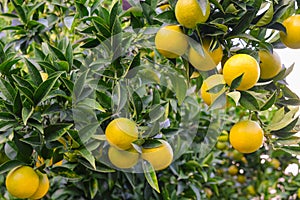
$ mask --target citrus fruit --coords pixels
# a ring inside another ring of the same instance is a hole
[[[108,157],[111,163],[115,166],[122,169],[130,168],[134,166],[138,162],[139,156],[138,152],[134,149],[132,148],[128,150],[123,150],[115,149],[117,148],[111,146],[108,151]]]
[[[217,46],[219,47],[217,48],[212,51],[210,51],[210,44],[211,40],[205,39],[203,41],[203,51],[204,55],[199,54],[192,46],[189,50],[189,53],[188,58],[190,63],[197,69],[201,71],[208,71],[213,69],[221,62],[223,55],[223,51],[221,45]]]
[[[215,74],[208,77],[208,78],[204,80],[200,90],[202,98],[207,105],[211,105],[219,96],[225,92],[225,81],[222,74]],[[211,91],[212,87],[213,88],[218,85],[220,85],[220,88],[216,88],[216,90],[217,91]]]
[[[278,169],[279,168],[281,164],[279,160],[275,158],[273,158],[270,163],[271,165],[274,169]]]
[[[225,130],[223,130],[221,134],[219,135],[221,136],[218,136],[217,140],[221,142],[227,142],[229,137],[228,134],[229,133]]]
[[[187,37],[182,31],[179,25],[169,25],[163,27],[159,29],[155,36],[155,46],[159,53],[168,58],[176,58],[184,54],[187,50],[188,46],[188,42]]]
[[[260,62],[259,67],[260,65],[260,78],[263,79],[270,79],[274,77],[280,72],[281,68],[281,61],[279,56],[274,50],[273,53],[272,53],[266,50],[261,50],[257,53],[259,54]]]
[[[173,157],[173,151],[169,143],[163,140],[158,140],[162,143],[160,146],[151,148],[142,148],[142,158],[147,161],[150,162],[155,170],[161,170],[166,168],[172,163]]]
[[[220,150],[225,150],[227,148],[227,144],[225,142],[221,142],[219,140],[216,144],[216,148]]]
[[[246,182],[246,177],[243,175],[238,175],[237,177],[237,181],[242,184]]]
[[[202,23],[206,22],[209,16],[210,12],[210,4],[207,2],[206,12],[204,14],[197,0],[178,0],[175,7],[175,15],[178,22],[182,25],[187,28],[195,28],[195,27],[198,23]]]
[[[286,35],[284,32],[280,32],[280,38],[282,42],[283,43],[288,47],[294,49],[299,49],[300,47],[300,39],[299,35],[300,29],[300,15],[293,15],[295,16],[291,16],[285,20],[282,23],[286,29]]]
[[[49,189],[50,184],[49,181],[49,180],[46,174],[41,173],[41,172],[38,171],[36,172],[39,177],[39,184],[38,188],[33,195],[28,198],[33,199],[40,199],[46,195]]]
[[[230,142],[233,147],[238,151],[242,153],[250,153],[254,152],[259,149],[263,142],[263,131],[259,124],[257,122],[249,120],[244,120],[246,121],[241,121],[237,123],[231,128],[229,136]]]
[[[256,193],[255,189],[253,185],[249,185],[249,187],[248,185],[246,189],[248,193],[248,194],[253,195],[257,194]]]
[[[241,160],[244,156],[242,153],[236,150],[233,150],[232,154],[233,152],[232,156],[233,160],[237,161],[241,161]]]
[[[233,176],[237,174],[238,173],[238,169],[237,166],[233,165],[231,165],[228,169],[228,173]]]
[[[41,77],[43,81],[46,81],[48,78],[48,74],[44,72],[40,72]]]
[[[39,186],[39,177],[35,171],[34,170],[34,169],[28,166],[21,166],[16,168],[15,168],[9,172],[6,178],[6,187],[8,192],[13,196],[17,198],[28,198],[32,196],[37,190]]]
[[[138,139],[138,131],[137,127],[135,123],[129,119],[125,118],[117,118],[110,122],[106,128],[105,132],[106,138],[109,144],[119,149],[124,150],[128,149],[132,147],[131,143],[136,140]]]
[[[257,82],[260,76],[260,68],[258,63],[252,56],[245,54],[236,54],[228,59],[225,64],[223,70],[224,79],[229,86],[231,86],[233,80],[234,80],[243,74],[243,76],[239,85],[239,86],[235,89],[244,91],[249,89],[253,87]]]

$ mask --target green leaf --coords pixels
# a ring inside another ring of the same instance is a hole
[[[209,4],[208,0],[198,0],[201,10],[204,16],[206,15],[206,11],[208,5],[209,7],[208,3]]]
[[[83,177],[77,174],[74,170],[61,166],[57,166],[53,168],[52,167],[51,172],[52,172],[59,176],[63,177],[64,178],[68,181],[73,182],[79,182]]]
[[[24,10],[22,6],[18,4],[17,4],[15,0],[11,1],[11,2],[13,5],[20,18],[24,23],[25,25],[27,22],[27,18]]]
[[[276,143],[277,143],[284,146],[297,145],[299,142],[300,144],[300,137],[294,136],[286,138],[281,138],[277,140],[276,139]]]
[[[41,83],[35,92],[34,95],[34,102],[37,104],[39,104],[49,93],[53,87],[60,76],[63,72],[59,72],[52,76],[45,81]]]
[[[27,120],[30,118],[33,113],[34,109],[33,107],[27,108],[29,107],[24,106],[22,109],[22,119],[25,126],[27,125]]]
[[[160,191],[157,178],[156,174],[152,165],[148,161],[144,160],[142,163],[144,174],[146,178],[147,181],[152,188],[159,193],[160,193]]]
[[[226,104],[226,96],[225,92],[223,93],[216,98],[209,107],[208,110],[213,110],[225,108]]]
[[[127,94],[128,92],[125,85],[123,83],[119,83],[119,81],[114,88],[113,90],[112,97],[114,108],[115,112],[117,113],[121,110],[123,109],[127,102],[128,96]]]
[[[90,38],[88,39],[87,39],[85,43],[81,46],[79,47],[82,48],[93,48],[98,46],[99,44],[100,46],[100,41],[96,38],[97,39]]]
[[[80,129],[78,134],[80,137],[80,139],[83,144],[87,142],[90,139],[96,134],[97,130],[99,127],[100,126],[98,122],[93,122],[95,123],[91,123],[87,125]]]
[[[248,92],[244,91],[241,91],[241,95],[240,104],[244,107],[250,110],[259,110],[259,106],[258,102],[254,96]]]
[[[270,6],[269,7],[267,10],[259,20],[256,24],[256,26],[261,27],[259,26],[264,26],[268,24],[272,21],[274,13],[274,11],[273,2],[265,3]]]
[[[13,103],[13,111],[15,115],[21,117],[22,103],[21,96],[20,98],[20,94],[18,91],[17,94],[15,96]]]
[[[166,11],[161,13],[154,17],[154,19],[163,23],[172,24],[176,24],[177,22],[174,11],[168,10],[170,11]]]
[[[102,112],[106,112],[106,111],[95,99],[85,98],[85,99],[79,102],[78,105],[78,106],[82,105],[87,106],[92,109],[98,110]]]
[[[233,27],[231,32],[229,32],[227,36],[229,37],[230,36],[237,35],[244,32],[249,28],[252,21],[255,16],[256,12],[257,11],[253,8],[248,8],[246,13],[242,16],[237,24]]]
[[[76,9],[77,13],[79,13],[80,18],[82,18],[89,15],[89,12],[86,6],[78,1],[76,1],[75,4],[76,5]]]
[[[65,134],[68,130],[69,129],[73,126],[73,124],[61,123],[59,124],[55,124],[47,126],[44,130],[45,140],[48,142],[55,141],[57,140]]]
[[[170,73],[169,76],[170,79],[172,83],[172,88],[174,91],[176,95],[178,102],[178,103],[180,106],[186,97],[187,89],[187,84],[184,77],[177,75],[179,74],[174,74]]]
[[[32,92],[33,93],[35,89],[30,82],[23,78],[17,75],[13,74],[12,76],[13,78],[17,83],[17,84],[26,88]]]
[[[220,84],[213,86],[213,87],[208,89],[206,92],[213,94],[215,94],[219,92],[224,88],[225,84]]]
[[[240,101],[241,93],[238,91],[235,91],[227,93],[227,96],[231,98],[235,103],[235,105],[238,105],[239,99]]]
[[[15,121],[16,120],[14,115],[10,113],[6,112],[0,112],[0,120],[3,121]]]
[[[300,155],[300,147],[298,146],[284,146],[280,148],[282,150],[290,154],[296,155]]]
[[[230,89],[235,89],[239,87],[241,83],[242,79],[244,75],[244,73],[234,79],[231,83]]]
[[[5,61],[0,64],[0,72],[6,75],[8,75],[10,70],[12,69],[10,68],[20,60],[20,58],[11,58],[13,59],[9,59]]]
[[[283,118],[285,113],[284,111],[284,107],[282,107],[274,113],[274,116],[273,116],[271,121],[270,124],[274,124],[280,122]]]
[[[24,95],[25,95],[25,96],[33,105],[34,101],[34,96],[31,90],[26,87],[24,87],[20,85],[16,85],[16,89],[17,87],[19,91]]]
[[[110,26],[113,33],[113,27],[115,26],[116,21],[120,21],[118,20],[119,8],[120,8],[119,5],[119,1],[116,1],[114,5],[112,7],[110,13]],[[111,34],[113,35],[115,34]]]
[[[196,196],[196,198],[197,200],[201,200],[201,197],[199,187],[197,187],[197,186],[193,184],[189,184],[189,186],[192,190]]]
[[[84,88],[88,73],[89,73],[89,70],[87,70],[81,74],[80,75],[76,82],[75,81],[74,88],[74,92],[73,90],[74,94],[75,102],[78,102],[79,101]]]
[[[142,145],[142,147],[147,149],[148,148],[155,148],[161,146],[162,144],[159,140],[155,139],[147,139],[147,141],[146,139]]]
[[[54,63],[56,68],[57,68],[58,71],[64,71],[68,72],[70,69],[69,63],[66,61],[57,61]]]
[[[85,148],[80,148],[82,149],[79,149],[78,153],[90,163],[94,170],[96,169],[95,159],[93,155],[90,151]]]
[[[277,94],[276,90],[268,99],[260,109],[262,111],[269,109],[271,106],[272,108],[272,104],[273,106],[276,101]]]
[[[39,71],[35,65],[29,60],[25,58],[26,63],[28,68],[28,71],[32,80],[35,84],[36,86],[40,85],[43,81]]]
[[[73,48],[71,42],[68,42],[68,44],[66,50],[66,58],[69,64],[69,70],[72,68],[73,64]]]
[[[2,78],[0,78],[0,90],[2,94],[6,97],[8,101],[13,102],[16,94],[16,90],[13,87],[9,82]]]
[[[10,160],[6,162],[1,165],[0,166],[0,174],[3,174],[17,167],[24,165],[25,163],[18,160]]]
[[[274,116],[271,122],[268,126],[268,128],[272,131],[277,131],[281,130],[289,125],[294,122],[295,119],[294,116],[297,111],[296,109],[294,110],[292,110],[287,113],[283,115],[282,116],[282,111],[277,111]],[[279,118],[280,117],[282,118]],[[275,118],[277,119],[274,119]]]
[[[63,61],[67,61],[66,57],[64,55],[61,50],[60,50],[57,48],[53,46],[48,43],[48,46],[49,48],[58,59]]]
[[[295,125],[296,126],[299,119],[299,117],[298,117],[294,119],[289,123],[288,122],[289,120],[286,121],[286,123],[282,123],[282,125],[283,127],[278,130],[278,129],[275,131],[280,132],[288,132],[294,129]]]

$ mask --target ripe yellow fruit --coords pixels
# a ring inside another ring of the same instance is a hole
[[[175,7],[175,15],[178,22],[185,27],[190,28],[195,28],[195,27],[198,23],[202,23],[206,22],[210,14],[210,5],[208,1],[207,4],[206,11],[207,12],[203,13],[199,4],[197,0],[178,0]]]
[[[48,78],[48,73],[42,72],[40,72],[41,77],[43,81],[46,81]]]
[[[273,158],[270,163],[271,165],[274,169],[278,169],[279,168],[281,164],[279,160],[275,158]]]
[[[129,119],[125,118],[117,118],[110,122],[106,128],[105,132],[106,138],[109,144],[119,149],[124,150],[128,149],[132,147],[131,143],[138,139],[138,131],[137,127],[135,123]]]
[[[273,50],[273,54],[270,52],[265,50],[261,50],[257,53],[259,54],[260,62],[260,78],[263,79],[270,79],[276,76],[280,71],[282,66],[281,65],[281,61],[279,55],[274,51]]]
[[[222,74],[215,74],[211,76],[204,80],[200,90],[202,98],[204,101],[208,106],[212,104],[221,94],[225,92],[225,81]],[[219,91],[216,93],[211,92],[213,91],[208,91],[218,85],[220,85],[223,84],[223,88]]]
[[[228,173],[233,176],[237,174],[238,173],[238,169],[236,165],[231,165],[228,169]]]
[[[237,177],[237,181],[242,184],[246,182],[246,177],[243,175],[238,175]]]
[[[187,50],[188,46],[188,41],[187,36],[186,36],[178,25],[169,25],[161,28],[160,28],[156,34],[155,39],[155,46],[159,53],[168,58],[176,58],[183,55]]]
[[[251,153],[256,151],[259,149],[263,142],[263,131],[259,124],[257,122],[249,120],[244,120],[246,121],[241,121],[237,123],[231,128],[229,137],[231,145],[238,151],[242,153]]]
[[[228,59],[225,64],[223,70],[223,72],[224,78],[227,84],[231,86],[233,80],[234,80],[238,77],[244,74],[241,81],[240,85],[235,89],[239,90],[244,91],[249,89],[253,87],[257,82],[260,76],[260,68],[258,63],[252,56],[245,54],[236,54]]]
[[[204,54],[203,56],[201,55],[192,47],[189,49],[189,53],[188,58],[190,63],[197,69],[201,71],[208,71],[213,69],[221,62],[223,55],[223,51],[221,45],[216,49],[212,51],[209,50],[210,42],[210,40],[203,40],[203,48]]]
[[[142,158],[147,161],[150,162],[155,170],[161,170],[166,168],[172,163],[173,157],[173,152],[172,148],[169,143],[163,140],[158,140],[162,143],[160,146],[152,148],[143,148],[142,151]]]
[[[37,190],[39,186],[39,177],[35,171],[34,170],[34,169],[28,166],[21,166],[16,168],[15,168],[9,172],[6,178],[6,187],[8,192],[13,196],[17,198],[28,198],[32,196]]]
[[[46,174],[41,173],[41,172],[38,171],[36,172],[39,177],[39,184],[38,188],[35,193],[31,196],[30,195],[30,199],[40,199],[46,195],[49,189],[50,185],[49,180]]]
[[[287,34],[283,33],[285,32],[280,32],[280,38],[282,42],[283,43],[288,47],[294,49],[299,49],[300,47],[300,39],[299,35],[300,29],[300,16],[299,14],[297,15],[291,16],[285,20],[283,21],[283,25],[285,26]]]
[[[246,189],[248,193],[248,194],[252,195],[252,196],[256,194],[256,193],[255,189],[253,185],[249,185],[249,187],[248,185]]]
[[[111,163],[115,166],[122,169],[130,168],[137,164],[139,157],[139,153],[134,149],[133,148],[125,151],[126,150],[122,150],[116,149],[117,148],[111,146],[108,151],[108,157]]]

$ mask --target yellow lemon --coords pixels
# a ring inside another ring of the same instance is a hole
[[[14,169],[9,172],[6,178],[6,187],[8,192],[13,196],[17,198],[28,198],[32,196],[37,190],[39,186],[39,177],[35,171],[34,170],[34,169],[28,166],[21,166]]]
[[[208,78],[204,80],[200,90],[202,98],[207,105],[211,105],[221,94],[225,92],[225,81],[222,74],[215,74],[208,77]],[[218,85],[222,85],[223,83],[222,89],[215,93],[212,91],[208,91]]]
[[[139,158],[139,154],[135,149],[123,150],[116,149],[116,148],[111,146],[108,151],[108,157],[112,164],[117,167],[123,169],[130,168],[137,164]]]
[[[243,74],[243,76],[239,86],[235,89],[239,90],[244,91],[249,89],[253,87],[257,82],[260,76],[260,68],[258,63],[252,56],[245,54],[236,54],[228,59],[225,64],[223,70],[224,79],[229,86],[231,86],[233,80],[235,80],[235,79]]]
[[[36,173],[38,174],[39,178],[39,184],[38,188],[35,193],[31,196],[28,198],[33,199],[40,199],[46,195],[49,189],[50,185],[49,180],[46,174],[40,173],[42,172],[37,171]]]
[[[195,28],[195,27],[198,23],[202,23],[206,22],[210,14],[210,5],[208,1],[205,13],[203,13],[201,8],[197,0],[178,0],[175,7],[175,15],[178,22],[185,27],[190,28]]]
[[[299,49],[300,47],[300,39],[299,35],[300,31],[300,16],[299,14],[297,15],[291,16],[285,20],[283,21],[283,25],[285,26],[287,34],[283,33],[285,32],[280,32],[280,38],[282,42],[283,43],[288,47],[294,49]]]
[[[257,122],[249,120],[244,120],[246,121],[241,121],[237,123],[232,127],[230,131],[229,138],[231,145],[238,151],[242,153],[251,153],[256,151],[259,149],[263,142],[263,131],[259,124]]]
[[[155,45],[159,53],[168,58],[176,58],[183,55],[187,50],[188,46],[188,41],[187,36],[186,36],[178,25],[169,25],[161,28],[160,28],[156,34],[155,39]]]
[[[257,53],[259,54],[260,62],[260,78],[263,79],[270,79],[274,77],[280,72],[281,68],[281,61],[279,56],[274,50],[272,54],[271,52],[265,50],[261,50]]]
[[[200,54],[192,47],[189,49],[189,53],[188,58],[190,63],[197,69],[201,71],[208,71],[213,69],[221,62],[223,55],[223,51],[221,45],[219,45],[217,49],[215,49],[212,51],[209,50],[211,40],[205,39],[203,41],[203,48],[204,54],[203,56]]]
[[[162,143],[160,146],[152,148],[143,148],[142,151],[142,158],[147,161],[150,162],[155,170],[161,170],[166,168],[172,163],[173,157],[173,152],[172,148],[168,142],[163,140],[158,140]]]
[[[117,118],[110,122],[106,128],[105,132],[106,138],[109,144],[119,149],[124,150],[128,149],[132,147],[131,143],[138,139],[138,130],[136,124],[136,123],[129,119],[125,118]]]

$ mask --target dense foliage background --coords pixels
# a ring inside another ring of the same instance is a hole
[[[300,138],[294,135],[299,129],[299,121],[296,114],[300,103],[298,96],[288,88],[285,78],[292,70],[293,66],[284,66],[281,72],[270,81],[262,81],[249,91],[239,92],[230,87],[225,95],[209,107],[204,104],[199,94],[203,79],[216,71],[197,74],[185,58],[166,59],[157,52],[154,45],[154,35],[162,24],[178,24],[174,14],[175,0],[163,1],[152,0],[138,1],[128,1],[131,7],[126,10],[122,6],[122,2],[105,0],[75,1],[40,0],[24,1],[17,0],[11,1],[3,0],[0,4],[1,9],[0,24],[1,33],[0,52],[0,165],[0,199],[14,199],[8,193],[4,185],[5,176],[9,170],[21,164],[28,164],[47,173],[51,181],[51,187],[45,199],[238,199],[248,199],[252,197],[286,199],[295,199],[300,185],[299,176],[287,172],[286,168],[292,163],[299,166],[298,156],[300,151]],[[249,0],[245,1],[223,0],[210,0],[211,14],[207,22],[199,25],[195,30],[183,30],[200,45],[199,37],[210,36],[221,43],[224,48],[224,61],[234,53],[247,53],[257,58],[257,49],[262,48],[270,50],[284,47],[279,40],[278,31],[286,31],[281,22],[289,16],[299,12],[298,8],[299,1],[275,1]],[[174,161],[170,167],[162,171],[156,172],[149,166],[141,173],[126,172],[114,168],[106,158],[107,145],[104,135],[105,126],[113,119],[120,116],[132,118],[147,137],[137,142],[155,145],[154,136],[166,138],[172,145],[175,155]],[[233,124],[240,120],[249,118],[259,121],[263,127],[266,139],[262,148],[255,153],[244,155],[233,150],[228,141],[224,147],[215,147],[219,134],[228,132]],[[159,7],[165,4],[170,4],[165,11]],[[239,170],[235,173],[230,172],[233,165]],[[48,78],[44,81],[41,72],[48,74]],[[63,165],[53,165],[61,160]],[[200,5],[208,2],[200,0]]]

